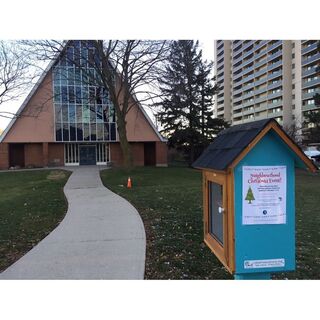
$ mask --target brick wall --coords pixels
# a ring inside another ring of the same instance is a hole
[[[113,166],[118,167],[123,165],[123,156],[121,148],[119,143],[110,143],[110,149],[111,161],[113,165]]]
[[[136,166],[144,166],[144,143],[136,142],[138,143],[130,143],[133,157],[133,165]],[[120,143],[110,143],[111,161],[113,165],[113,166],[118,167],[123,165],[123,154],[120,145]]]
[[[166,144],[167,143],[161,142],[156,142],[156,166],[167,166],[168,164],[168,148]]]
[[[133,159],[133,165],[136,166],[144,166],[144,143],[133,143],[131,144]]]
[[[64,164],[64,144],[60,143],[49,143],[48,148],[48,166],[63,166]]]
[[[47,167],[48,165],[48,143],[46,142],[45,141],[42,145],[43,161],[43,166]]]
[[[26,143],[24,148],[25,152],[25,167],[43,167],[43,147],[42,143]]]
[[[9,167],[9,145],[6,143],[0,143],[0,169],[8,169]]]

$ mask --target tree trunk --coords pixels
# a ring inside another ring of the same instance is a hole
[[[194,161],[195,155],[195,151],[194,144],[192,141],[190,144],[190,153],[189,166],[191,166]]]
[[[201,132],[203,140],[204,142],[205,138],[205,101],[204,92],[201,92],[202,97],[201,100],[201,117],[202,121],[201,126]]]
[[[122,116],[118,116],[117,119],[117,126],[120,143],[123,155],[124,167],[128,169],[132,168],[133,164],[133,160],[132,156],[131,147],[129,143],[127,138],[126,127],[126,123],[125,118],[124,120]]]

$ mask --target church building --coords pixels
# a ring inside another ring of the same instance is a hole
[[[96,81],[87,81],[88,75],[97,71],[89,65],[90,54],[94,56],[94,46],[90,46],[90,41],[69,41],[65,49],[48,66],[17,112],[17,116],[9,124],[0,137],[0,169],[56,166],[81,165],[102,165],[123,166],[123,157],[118,136],[115,111],[107,91]],[[132,96],[134,104],[127,115],[127,137],[132,149],[133,161],[134,166],[167,166],[167,148],[166,141],[160,134],[136,97]],[[78,56],[81,67],[74,63]]]

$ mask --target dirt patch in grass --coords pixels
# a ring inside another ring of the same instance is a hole
[[[58,180],[65,179],[66,177],[66,172],[61,170],[53,170],[55,171],[51,171],[47,177],[48,180]]]

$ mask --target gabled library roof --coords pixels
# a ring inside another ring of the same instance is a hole
[[[68,42],[69,41],[64,41],[64,42],[59,49],[59,52],[56,53],[54,57],[50,62],[41,75],[21,105],[16,113],[16,115],[10,122],[0,136],[0,143],[3,141],[7,134],[10,130],[33,96],[41,84],[44,80],[46,76],[55,64],[56,63]],[[147,121],[156,134],[162,142],[168,142],[159,132],[147,113],[139,101],[135,94],[132,94],[132,97],[140,110],[145,117]]]
[[[230,167],[234,167],[254,146],[269,130],[274,130],[278,135],[287,145],[295,155],[295,159],[300,167],[306,166],[312,171],[316,171],[317,168],[314,164],[304,153],[283,130],[279,124],[273,119],[266,119],[233,126],[220,132],[213,142],[208,147],[197,160],[193,163],[193,167],[200,169],[209,169],[223,171]]]

